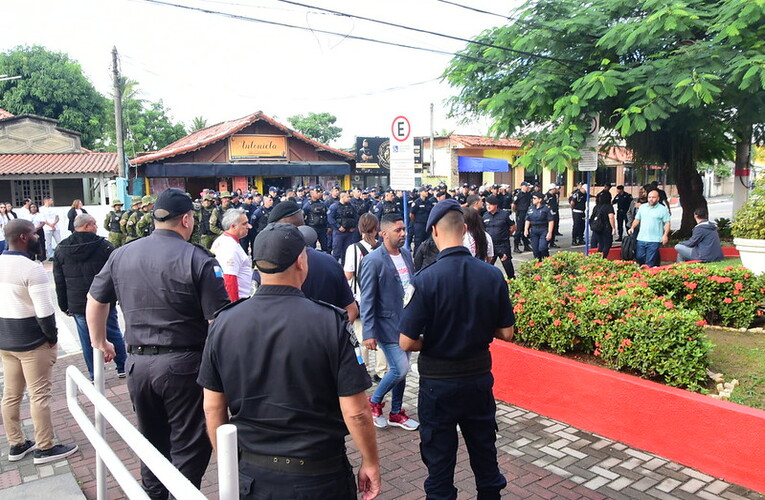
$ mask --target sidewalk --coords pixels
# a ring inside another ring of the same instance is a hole
[[[505,403],[498,403],[498,455],[500,466],[508,481],[505,498],[562,499],[664,499],[677,498],[730,499],[765,499],[765,496],[674,463]],[[8,446],[3,432],[0,438],[0,498],[42,498],[29,495],[32,488],[43,486],[59,500],[73,498],[57,487],[44,484],[53,476],[59,476],[64,484],[70,473],[79,484],[86,499],[95,499],[96,493],[94,451],[70,416],[66,406],[64,371],[71,364],[85,370],[81,355],[72,354],[59,359],[54,369],[55,377],[52,406],[57,439],[62,442],[79,444],[81,450],[67,460],[35,468],[31,456],[13,464],[7,461]],[[427,473],[419,458],[419,437],[417,432],[407,432],[397,427],[377,430],[381,461],[383,485],[381,499],[417,499],[425,497],[421,486]],[[107,365],[106,395],[118,409],[133,422],[134,417],[125,382],[117,378],[113,365]],[[461,499],[475,498],[475,488],[464,443],[458,455],[455,482]],[[139,477],[139,462],[130,449],[107,425],[107,439],[135,477]],[[202,483],[202,491],[209,498],[217,498],[217,470],[214,457]],[[409,377],[405,397],[405,405],[416,418],[417,371]],[[109,499],[125,498],[112,478],[108,480]],[[360,455],[351,442],[348,453],[354,466],[358,466]],[[25,429],[32,435],[27,404],[22,411]],[[6,489],[23,484],[21,491]],[[12,492],[13,496],[2,496]]]

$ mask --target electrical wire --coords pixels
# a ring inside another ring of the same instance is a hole
[[[336,36],[356,40],[398,47],[461,58],[478,62],[484,62],[488,64],[496,65],[497,61],[490,60],[485,58],[441,50],[422,47],[355,35],[347,34],[301,26],[270,20],[262,19],[197,7],[173,3],[160,0],[129,0],[134,2],[147,3],[221,16],[239,20],[295,29]],[[556,59],[531,53],[527,53],[528,57],[551,59],[564,64],[570,62],[579,64],[579,61],[568,61],[560,59]]]

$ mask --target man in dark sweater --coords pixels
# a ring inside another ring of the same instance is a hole
[[[55,461],[73,454],[78,449],[76,445],[54,445],[54,435],[50,406],[52,368],[57,358],[57,335],[54,306],[51,300],[47,275],[41,264],[34,261],[32,256],[39,250],[39,238],[31,221],[16,218],[5,226],[5,234],[8,248],[0,257],[0,287],[4,292],[4,297],[0,304],[0,355],[3,364],[4,386],[2,402],[2,420],[9,445],[8,460],[12,462],[21,460],[29,453],[34,451],[34,464],[39,465]],[[25,439],[19,415],[25,387],[28,389],[30,409],[36,441]]]
[[[87,214],[81,214],[74,219],[74,232],[59,244],[55,251],[53,269],[58,304],[61,310],[74,319],[83,349],[83,353],[91,380],[93,379],[93,353],[85,314],[86,296],[94,278],[101,270],[114,248],[112,244],[96,234],[97,226],[95,218]],[[119,326],[116,305],[111,303],[107,324],[107,338],[115,347],[116,357],[114,358],[119,378],[125,378],[126,349],[123,336]]]
[[[678,253],[677,262],[681,262],[691,260],[698,260],[702,262],[714,262],[723,260],[724,257],[722,251],[721,244],[716,224],[708,220],[708,208],[703,207],[697,207],[694,211],[694,217],[697,223],[693,230],[691,238],[675,245],[675,248]]]

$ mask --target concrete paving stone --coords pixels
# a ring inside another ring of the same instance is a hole
[[[546,446],[541,448],[538,450],[548,455],[557,458],[562,458],[566,456],[567,456],[567,454],[551,447],[552,446]]]
[[[602,487],[598,489],[598,492],[603,494],[607,498],[613,500],[635,500],[635,497],[623,493],[620,491],[612,489],[613,481],[611,484]]]
[[[571,465],[566,469],[574,474],[582,477],[588,480],[593,478],[597,476],[596,474],[592,472],[577,465]]]
[[[619,458],[615,457],[611,457],[598,463],[598,466],[603,468],[605,469],[609,469],[621,463],[623,461]]]
[[[554,492],[550,491],[544,487],[539,484],[530,484],[527,488],[530,493],[544,499],[550,500],[556,497]]]
[[[567,446],[568,447],[561,448],[561,450],[560,451],[564,453],[580,459],[584,459],[588,457],[589,456],[582,452],[581,451],[575,450]]]
[[[21,498],[25,500],[49,500],[54,492],[56,500],[81,500],[85,499],[83,493],[72,474],[63,474],[61,475],[53,475],[49,477],[37,480],[31,483],[23,484],[10,488],[0,490],[0,500],[17,500]]]
[[[684,467],[681,465],[673,462],[669,462],[664,466],[675,471],[678,471],[682,469]]]
[[[663,465],[667,463],[667,461],[663,459],[657,458],[653,458],[644,464],[643,467],[650,470],[654,470]]]
[[[674,500],[677,498],[671,494],[663,492],[654,488],[652,488],[648,490],[647,489],[646,493],[651,496],[655,498],[658,498],[664,500]]]
[[[587,479],[577,475],[573,475],[568,479],[575,483],[580,484],[581,484],[587,481]]]
[[[635,482],[631,479],[626,477],[620,477],[609,483],[608,487],[616,491],[620,491]]]
[[[616,443],[612,444],[611,448],[619,451],[623,451],[627,449],[627,446],[621,443],[614,442]]]
[[[681,468],[681,472],[691,477],[699,480],[705,483],[709,483],[716,479],[711,476],[702,473],[696,470],[686,467],[682,469]]]
[[[701,498],[707,500],[718,500],[721,498],[719,494],[716,494],[705,491],[707,490],[703,490],[696,493],[697,498]]]
[[[704,490],[709,493],[718,495],[722,493],[725,489],[729,487],[729,484],[721,480],[716,480],[705,487]]]
[[[504,446],[500,448],[500,450],[506,453],[510,454],[514,456],[520,457],[525,455],[525,452],[522,451],[512,447]]]
[[[575,442],[578,438],[579,437],[569,432],[565,432],[562,431],[554,433],[557,437],[569,440],[571,442]]]
[[[608,439],[602,438],[592,445],[592,448],[597,449],[601,449],[614,443],[610,440]]]
[[[667,478],[657,485],[656,484],[656,489],[668,493],[675,489],[677,487],[683,483],[671,478]]]
[[[572,442],[569,440],[565,438],[561,438],[549,444],[548,446],[552,448],[558,449],[571,444]]]
[[[569,445],[572,448],[576,449],[580,449],[585,447],[589,447],[592,443],[592,441],[580,437],[577,441],[574,442]]]
[[[660,482],[650,477],[645,477],[632,484],[631,487],[632,488],[639,491],[646,491],[654,485]]]
[[[554,457],[546,456],[548,457],[543,457],[531,462],[534,465],[542,468],[546,468],[546,466],[551,464],[555,459]]]
[[[593,478],[583,484],[583,486],[593,490],[596,490],[602,486],[607,484],[612,480],[601,476]]]
[[[645,462],[655,458],[653,455],[650,455],[637,450],[631,449],[627,449],[623,451],[629,455],[638,459]]]
[[[559,483],[558,485],[551,487],[551,491],[552,491],[561,498],[564,498],[572,500],[581,499],[582,495],[578,493],[578,491],[567,488]]]
[[[601,476],[610,480],[614,480],[620,477],[619,475],[615,473],[601,467],[597,466],[591,466],[589,470],[600,476]]]
[[[575,457],[569,456],[568,455],[563,458],[555,462],[554,465],[555,465],[561,468],[565,469],[572,464],[576,463],[578,461]]]
[[[560,468],[553,464],[549,464],[542,467],[546,470],[556,475],[563,478],[571,476],[571,475],[572,474],[565,470]]]
[[[22,479],[20,475],[18,470],[9,470],[11,471],[4,472],[0,474],[0,490],[6,489],[11,487],[16,486],[22,483]]]

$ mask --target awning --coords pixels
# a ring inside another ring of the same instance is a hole
[[[245,176],[307,176],[346,175],[350,174],[350,164],[343,162],[269,162],[247,163],[218,163],[207,162],[203,163],[152,163],[145,166],[144,176],[149,178],[166,177],[222,177]]]
[[[476,157],[458,157],[458,172],[509,172],[509,167],[508,160],[504,159],[500,159]]]

